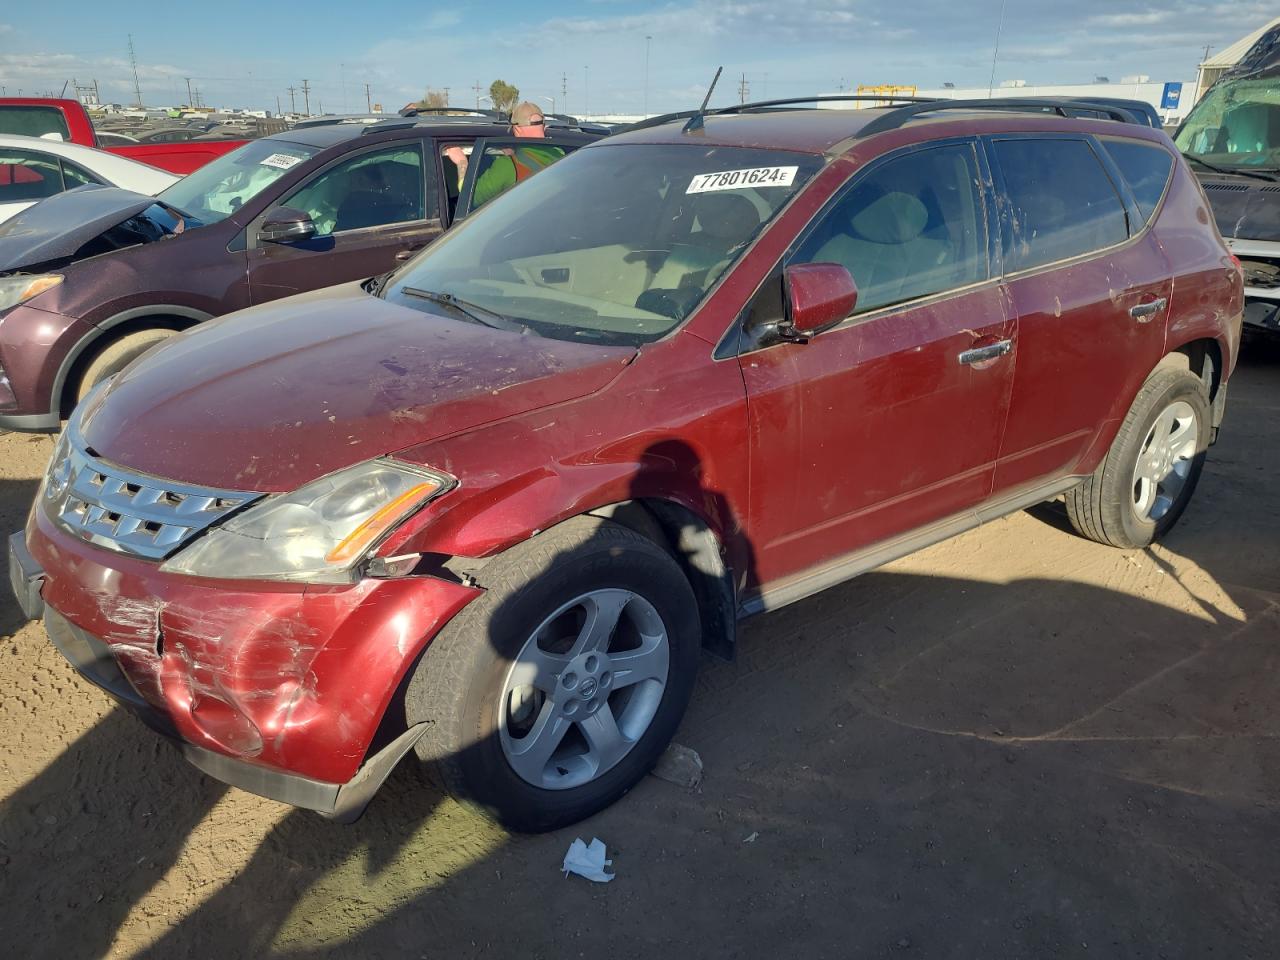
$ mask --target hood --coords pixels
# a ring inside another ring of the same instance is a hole
[[[154,197],[114,187],[88,185],[46,198],[0,224],[0,272],[20,269],[71,256],[85,244],[106,230],[134,216],[156,202]]]
[[[172,338],[125,369],[82,415],[81,431],[89,447],[101,457],[136,471],[193,484],[260,492],[282,492],[343,467],[544,406],[588,395],[609,383],[635,357],[634,349],[571,343],[489,328],[399,305],[370,296],[356,283],[300,295],[224,317]]]
[[[1201,171],[1198,175],[1204,189],[1219,229],[1224,238],[1246,240],[1280,242],[1280,182],[1270,183],[1254,177],[1221,175]]]

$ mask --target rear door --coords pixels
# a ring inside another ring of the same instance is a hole
[[[469,159],[465,180],[461,187],[456,213],[458,219],[477,210],[503,193],[566,156],[584,144],[581,139],[572,140],[561,137],[550,136],[543,138],[483,138],[475,141]]]
[[[1014,370],[1015,323],[1000,289],[991,236],[990,181],[974,141],[960,140],[910,148],[859,172],[818,217],[786,262],[837,262],[847,267],[860,288],[856,312],[844,322],[804,344],[784,343],[748,348],[739,358],[747,389],[751,436],[750,526],[761,584],[772,587],[795,575],[970,508],[989,496]],[[782,285],[778,276],[766,283],[749,309],[748,330],[765,329],[782,316]]]
[[[254,304],[308,290],[385,273],[439,236],[443,229],[438,212],[435,163],[427,164],[422,140],[413,139],[384,144],[341,156],[283,196],[252,222],[246,230],[248,280]],[[309,213],[317,228],[317,236],[294,243],[259,243],[256,233],[267,213],[283,205]]]
[[[51,154],[40,151],[0,148],[0,220],[6,219],[38,201],[76,187],[101,181],[76,165]]]
[[[1169,266],[1125,180],[1100,142],[1088,135],[1035,135],[993,137],[985,140],[1004,202],[1004,257],[1007,289],[1018,319],[1017,373],[995,483],[997,492],[1017,488],[1078,472],[1081,461],[1124,410],[1146,375],[1163,354],[1168,303],[1172,287]]]

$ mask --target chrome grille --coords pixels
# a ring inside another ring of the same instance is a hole
[[[66,428],[47,472],[44,491],[45,509],[57,525],[81,539],[118,552],[155,560],[166,558],[207,527],[233,511],[261,497],[259,493],[200,487],[135,473],[91,455],[71,424]]]

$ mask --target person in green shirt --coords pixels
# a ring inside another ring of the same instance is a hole
[[[500,154],[483,156],[480,161],[483,165],[476,179],[470,209],[475,210],[521,181],[565,156],[565,150],[554,145],[531,145],[504,149]],[[545,122],[541,109],[532,103],[524,101],[514,109],[511,116],[513,136],[522,138],[539,139],[545,137]],[[458,169],[458,183],[460,189],[468,169],[468,159],[461,147],[449,147],[445,152]]]

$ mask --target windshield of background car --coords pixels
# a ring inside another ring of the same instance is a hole
[[[1280,169],[1280,76],[1243,79],[1216,84],[1195,107],[1176,136],[1176,144],[1180,150],[1220,167],[1263,168]]]
[[[274,140],[256,140],[206,164],[177,182],[158,195],[159,199],[206,224],[212,224],[228,217],[295,166],[315,155],[317,149],[299,144]]]
[[[688,317],[710,289],[784,205],[822,165],[822,158],[810,154],[705,145],[609,144],[581,150],[545,170],[468,218],[395,276],[382,294],[395,302],[436,312],[439,307],[403,291],[408,287],[448,295],[511,318],[539,334],[556,339],[635,345],[660,338]]]

